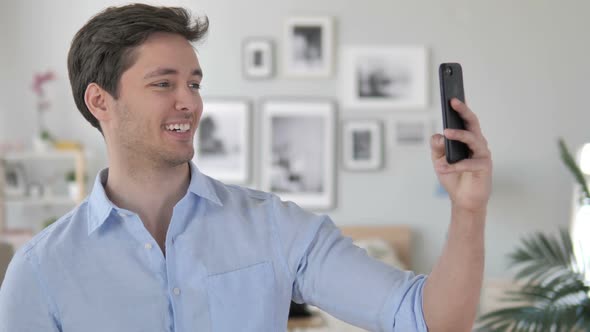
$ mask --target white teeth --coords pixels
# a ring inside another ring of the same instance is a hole
[[[186,123],[184,124],[173,124],[167,125],[165,126],[166,130],[173,131],[181,132],[185,132],[189,130],[190,128],[190,124]]]

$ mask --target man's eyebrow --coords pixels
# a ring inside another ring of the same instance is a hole
[[[144,76],[144,79],[147,79],[160,76],[171,75],[177,75],[178,73],[179,72],[175,69],[169,68],[160,68],[150,72]],[[202,78],[203,74],[201,69],[197,68],[192,71],[191,75],[194,76],[198,76]]]

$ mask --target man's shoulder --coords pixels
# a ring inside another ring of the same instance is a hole
[[[270,201],[277,198],[276,194],[255,189],[240,185],[234,184],[227,184],[213,178],[209,177],[208,178],[222,204],[234,201],[242,201],[246,200],[256,202]]]
[[[85,201],[74,208],[38,233],[30,240],[21,247],[15,254],[29,257],[32,255],[39,258],[48,254],[55,253],[57,248],[61,248],[65,245],[71,245],[76,242],[76,238],[83,234],[84,230],[87,230],[87,201]]]
[[[307,220],[311,220],[315,221],[324,219],[324,215],[318,215],[301,207],[295,202],[283,199],[275,193],[263,191],[233,184],[226,184],[217,180],[210,178],[212,184],[220,200],[224,207],[237,208],[242,209],[246,208],[261,211],[265,213],[271,213],[275,216],[283,221],[288,220],[293,220],[300,224]]]

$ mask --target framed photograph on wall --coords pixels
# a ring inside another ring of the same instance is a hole
[[[430,147],[430,138],[433,133],[434,125],[432,117],[426,114],[421,114],[419,115],[414,115],[396,116],[393,121],[392,131],[394,145],[400,147]]]
[[[260,38],[251,38],[245,40],[243,44],[243,52],[242,56],[243,60],[243,73],[245,78],[254,79],[264,79],[271,78],[274,74],[274,50],[273,43],[270,39]]]
[[[333,71],[334,37],[334,21],[332,17],[293,17],[286,20],[283,53],[283,66],[284,74],[289,77],[316,78],[321,78],[330,77]]]
[[[343,123],[342,134],[342,153],[344,168],[351,170],[376,170],[382,167],[383,155],[383,148],[382,125],[378,120],[350,120]]]
[[[427,56],[425,47],[348,47],[343,50],[341,65],[341,70],[343,77],[341,85],[341,94],[344,105],[348,107],[394,109],[425,108],[427,104]]]
[[[290,200],[305,208],[323,210],[333,207],[334,203],[334,164],[335,104],[329,101],[266,101],[262,108],[262,152],[261,189],[265,191],[271,191],[277,194],[284,200]]]
[[[204,110],[194,139],[195,153],[193,160],[203,173],[223,182],[237,184],[243,184],[248,181],[250,172],[250,137],[251,125],[250,104],[247,100],[231,99],[213,99],[204,101]]]

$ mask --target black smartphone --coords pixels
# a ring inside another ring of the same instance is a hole
[[[439,74],[441,101],[442,110],[443,128],[458,129],[465,130],[465,124],[463,120],[456,111],[452,108],[450,103],[451,99],[456,98],[465,103],[464,90],[462,72],[462,68],[460,64],[456,63],[442,63],[439,67]],[[445,137],[445,151],[447,162],[450,164],[454,163],[470,157],[470,150],[466,144],[462,142],[454,140],[450,140]]]

